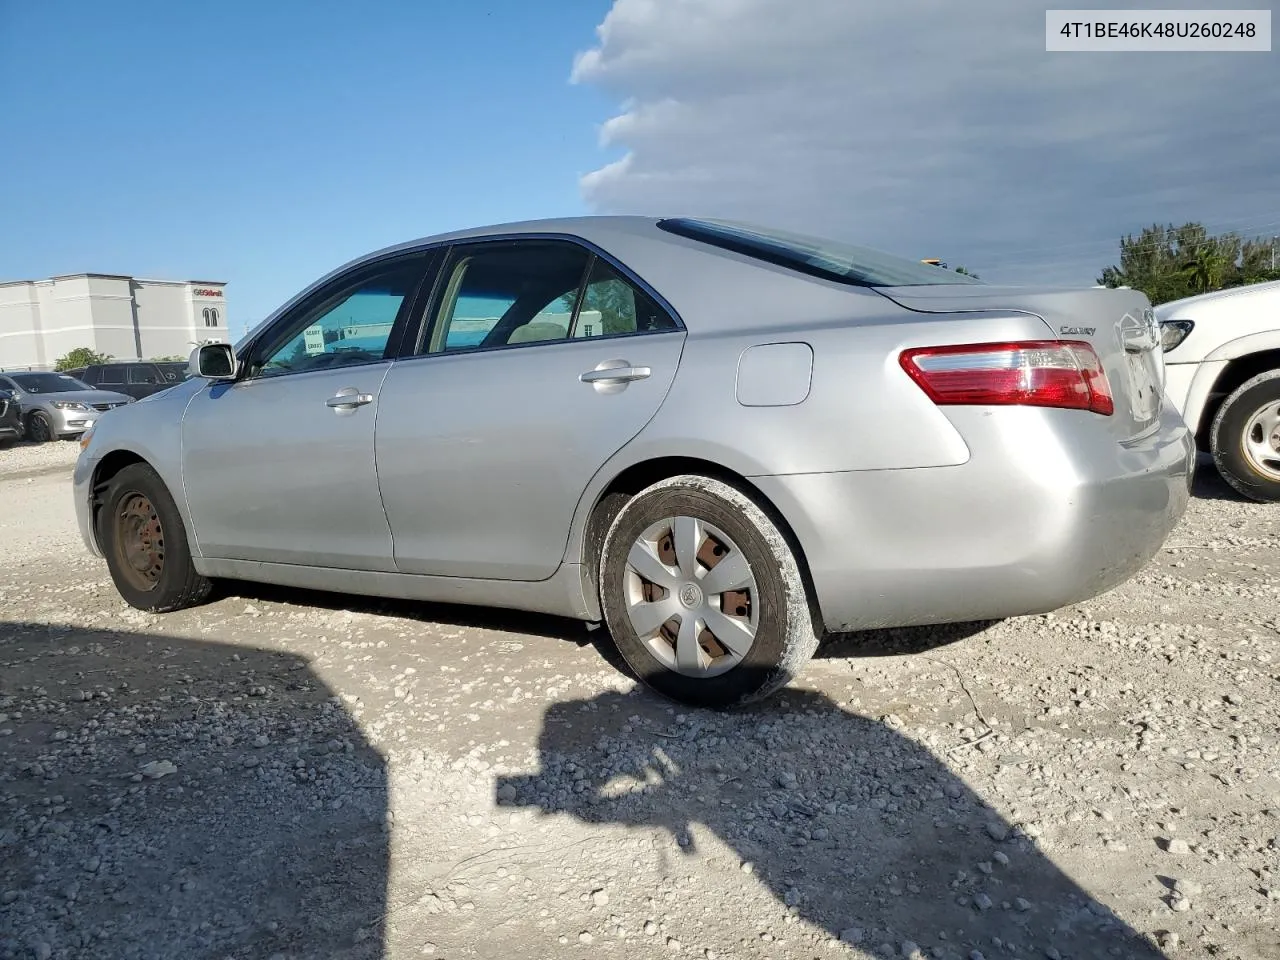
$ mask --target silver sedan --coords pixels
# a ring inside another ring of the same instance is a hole
[[[604,623],[636,676],[669,698],[720,707],[759,699],[792,679],[829,633],[1036,614],[1097,595],[1128,578],[1156,552],[1187,506],[1195,456],[1192,435],[1164,398],[1159,331],[1146,297],[1131,290],[1004,288],[857,246],[736,223],[676,218],[592,217],[511,224],[435,236],[376,252],[333,271],[290,300],[234,347],[208,343],[192,353],[192,379],[101,420],[84,440],[73,487],[82,534],[130,605],[154,612],[200,603],[217,577],[373,595],[508,607]]]
[[[106,412],[133,402],[133,397],[111,391],[99,390],[64,372],[0,372],[0,389],[11,391],[20,410],[27,439],[39,443],[82,435],[90,425]]]

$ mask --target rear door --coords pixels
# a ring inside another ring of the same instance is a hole
[[[562,562],[572,516],[584,488],[604,462],[642,429],[657,411],[676,372],[685,335],[676,318],[635,277],[573,242],[534,240],[454,246],[439,280],[428,329],[388,374],[383,389],[375,441],[383,504],[393,532],[397,569],[404,573],[535,581],[551,576]]]

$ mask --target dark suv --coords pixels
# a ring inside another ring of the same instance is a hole
[[[78,379],[92,386],[121,393],[140,399],[182,382],[187,378],[186,363],[137,361],[97,364],[68,372]]]
[[[24,431],[24,427],[18,402],[12,391],[5,389],[0,389],[0,448],[6,447],[22,438]]]

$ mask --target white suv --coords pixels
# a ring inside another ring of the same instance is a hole
[[[1199,295],[1159,305],[1155,311],[1162,328],[1166,367],[1166,394],[1196,434],[1199,447],[1212,453],[1218,471],[1231,486],[1245,496],[1258,501],[1280,502],[1280,280]]]

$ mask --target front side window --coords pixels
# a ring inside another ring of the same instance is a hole
[[[455,249],[444,272],[444,284],[427,351],[432,353],[566,339],[569,335],[575,306],[591,254],[573,243],[554,241],[520,241],[508,243],[466,245]]]
[[[364,271],[359,277],[303,307],[285,323],[278,336],[271,339],[249,365],[248,376],[265,377],[374,362],[383,359],[391,334],[402,312],[409,308],[423,273],[423,259],[412,258]]]

